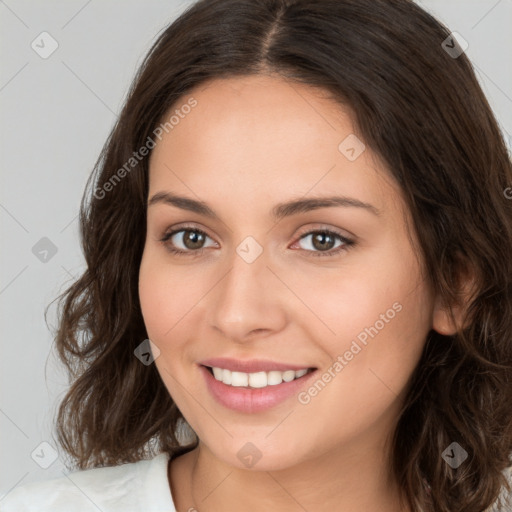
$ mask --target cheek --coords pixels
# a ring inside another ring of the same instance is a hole
[[[182,388],[178,383],[187,381],[182,369],[191,363],[185,360],[187,356],[187,315],[203,294],[197,287],[195,282],[193,287],[186,272],[170,268],[168,261],[157,251],[150,248],[144,252],[139,271],[139,296],[144,322],[149,339],[156,344],[160,351],[160,356],[155,359],[155,364],[166,387],[182,412],[192,414],[188,406],[187,395],[182,392]]]
[[[327,274],[324,269],[316,273],[312,272],[286,276],[286,281],[297,297],[301,299],[308,309],[297,302],[296,313],[302,308],[304,315],[295,315],[295,321],[301,322],[301,327],[310,333],[310,339],[322,342],[332,356],[340,350],[348,349],[352,340],[358,337],[364,342],[366,330],[372,328],[376,324],[377,331],[389,330],[390,325],[399,323],[410,313],[403,314],[397,310],[410,309],[415,275],[414,270],[397,272],[397,266],[385,268],[377,262],[364,265],[357,261],[357,265],[341,265]],[[418,316],[415,310],[414,317]]]
[[[351,268],[342,268],[329,279],[316,280],[315,291],[297,288],[308,300],[308,305],[315,314],[316,320],[309,325],[304,320],[303,329],[309,330],[310,339],[316,340],[326,354],[325,365],[329,369],[337,359],[339,363],[331,372],[335,374],[325,398],[329,401],[353,405],[358,410],[357,404],[372,402],[377,408],[393,399],[403,391],[420,358],[426,338],[431,326],[432,297],[422,278],[416,259],[408,246],[398,244],[389,244],[390,249],[379,253],[379,258]],[[297,278],[297,287],[301,284]],[[309,286],[314,282],[308,280]]]
[[[198,275],[192,276],[182,267],[171,266],[164,256],[154,249],[149,249],[144,252],[139,271],[139,295],[143,317],[149,338],[162,342],[174,335],[177,325],[182,322],[186,322],[187,313],[198,303],[204,293],[201,284],[204,280]]]
[[[404,392],[411,376],[419,361],[430,326],[428,313],[429,297],[425,289],[406,279],[388,280],[391,276],[387,273],[386,282],[394,284],[387,286],[374,280],[371,287],[359,290],[360,294],[348,304],[342,305],[335,328],[337,335],[333,342],[325,345],[326,350],[337,364],[333,372],[335,376],[326,393],[324,404],[330,404],[333,410],[343,407],[345,424],[363,428],[384,415]],[[339,416],[334,415],[333,421],[342,429]]]
[[[148,259],[143,259],[140,270],[139,277],[139,295],[142,313],[149,338],[156,341],[162,338],[163,334],[172,327],[172,320],[169,316],[169,312],[173,310],[174,302],[172,292],[170,288],[166,286],[158,267],[149,263]]]
[[[323,350],[331,356],[321,371],[317,381],[299,397],[300,403],[304,405],[303,422],[318,423],[317,428],[311,427],[308,432],[321,432],[317,439],[310,436],[310,441],[322,445],[326,439],[350,440],[378,424],[392,424],[398,412],[403,394],[420,357],[428,329],[428,322],[420,295],[399,296],[392,292],[390,301],[384,293],[379,301],[370,293],[366,296],[370,301],[365,303],[353,301],[340,315],[334,327],[337,334],[331,342],[321,340]],[[362,312],[357,310],[358,305],[364,308]],[[393,300],[398,296],[400,300]]]

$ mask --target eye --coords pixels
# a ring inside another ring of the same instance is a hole
[[[171,253],[179,255],[194,256],[200,255],[204,249],[203,245],[206,238],[211,238],[203,231],[194,227],[187,227],[185,226],[167,233],[159,240],[161,241]],[[181,242],[181,247],[178,246]]]
[[[334,256],[344,251],[355,245],[355,241],[346,237],[340,233],[330,230],[323,229],[319,230],[310,231],[300,237],[299,242],[304,240],[311,239],[306,245],[308,247],[305,250],[315,257]],[[340,242],[339,246],[334,245],[337,238]]]

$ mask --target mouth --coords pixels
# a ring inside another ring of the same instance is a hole
[[[300,391],[306,388],[317,373],[318,368],[310,367],[287,369],[249,372],[236,371],[220,366],[211,366],[199,363],[198,368],[203,376],[207,391],[218,404],[233,411],[250,414],[266,411],[293,398],[297,398]],[[262,365],[251,363],[252,367]],[[230,365],[235,366],[240,367],[240,365]]]
[[[314,372],[317,368],[303,368],[299,370],[295,370],[291,369],[283,371],[274,370],[268,371],[261,371],[249,373],[238,371],[234,371],[224,368],[212,366],[201,365],[213,376],[215,380],[228,386],[249,389],[260,389],[279,385],[284,382],[287,383],[302,378],[308,374]]]

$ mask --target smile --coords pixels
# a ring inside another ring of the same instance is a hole
[[[305,368],[300,370],[272,371],[261,371],[253,373],[249,373],[234,371],[228,369],[216,367],[207,367],[216,380],[230,386],[235,387],[264,388],[268,386],[273,386],[281,384],[283,382],[290,382],[303,376],[314,369]]]
[[[220,366],[208,366],[201,364],[197,366],[203,376],[207,392],[218,404],[229,409],[242,413],[252,414],[270,409],[294,397],[307,386],[309,382],[317,372],[317,368],[303,368],[262,371],[245,372],[227,369]]]

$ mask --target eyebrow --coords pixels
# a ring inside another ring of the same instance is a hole
[[[357,199],[343,196],[326,196],[328,197],[304,198],[281,203],[274,206],[271,213],[273,219],[277,221],[290,216],[311,211],[322,208],[331,207],[353,207],[363,209],[379,217],[380,212],[375,206]],[[220,220],[215,211],[204,202],[167,192],[162,191],[154,194],[148,202],[148,207],[157,204],[162,203],[174,206],[178,208],[196,213],[215,220]]]

